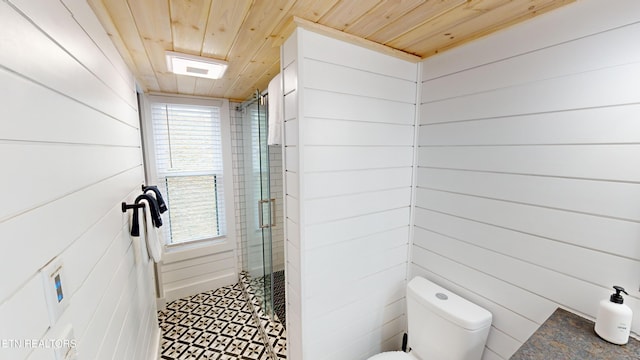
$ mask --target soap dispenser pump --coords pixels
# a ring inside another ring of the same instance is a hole
[[[621,292],[628,295],[624,288],[619,286],[614,286],[616,293],[612,294],[609,300],[601,300],[596,320],[595,331],[601,338],[614,344],[623,345],[627,343],[629,338],[632,318],[632,310],[624,302]]]

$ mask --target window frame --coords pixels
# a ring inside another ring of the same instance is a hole
[[[209,238],[176,243],[163,243],[163,247],[166,253],[185,250],[191,250],[206,247],[212,247],[212,252],[235,250],[235,213],[232,156],[230,116],[229,111],[229,101],[225,99],[207,98],[175,95],[157,94],[141,94],[139,107],[142,111],[141,124],[142,151],[146,184],[156,185],[158,177],[153,128],[151,113],[151,107],[153,103],[163,103],[202,106],[215,106],[220,108],[220,122],[223,168],[222,182],[224,195],[224,212],[226,227],[226,234]],[[166,231],[166,227],[161,227],[161,231]]]

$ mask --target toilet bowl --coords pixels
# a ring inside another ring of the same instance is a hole
[[[492,317],[491,313],[485,309],[449,291],[422,277],[415,277],[407,285],[406,299],[407,303],[408,335],[408,347],[412,350],[408,353],[399,351],[387,352],[372,356],[367,360],[480,360],[482,356],[490,328]]]
[[[410,353],[406,353],[401,351],[388,351],[390,352],[385,352],[377,354],[369,358],[368,360],[419,360],[414,356]]]

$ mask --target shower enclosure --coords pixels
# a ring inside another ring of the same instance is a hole
[[[268,124],[267,104],[268,96],[256,93],[255,98],[242,104],[242,112],[244,155],[244,196],[246,236],[243,245],[243,270],[250,274],[252,287],[259,298],[265,313],[273,319],[275,313],[284,324],[284,297],[281,289],[285,288],[283,283],[284,255],[284,237],[282,219],[282,190],[281,147],[267,144]]]

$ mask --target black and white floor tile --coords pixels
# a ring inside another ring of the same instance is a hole
[[[252,305],[256,312],[257,317],[260,321],[261,327],[264,331],[269,343],[270,350],[273,351],[274,360],[286,359],[286,331],[284,325],[279,319],[277,313],[273,319],[267,316],[262,306],[261,300],[263,292],[263,279],[253,279],[245,272],[240,273],[240,282],[247,294]],[[284,296],[282,296],[282,302],[284,302]],[[282,279],[284,284],[284,273]],[[274,298],[274,302],[279,301]],[[284,311],[284,303],[282,308]]]
[[[271,360],[270,352],[264,342],[258,325],[254,320],[251,305],[246,301],[240,284],[236,284],[171,302],[166,306],[166,310],[158,312],[162,336],[161,359],[168,360],[204,359],[219,360]]]

